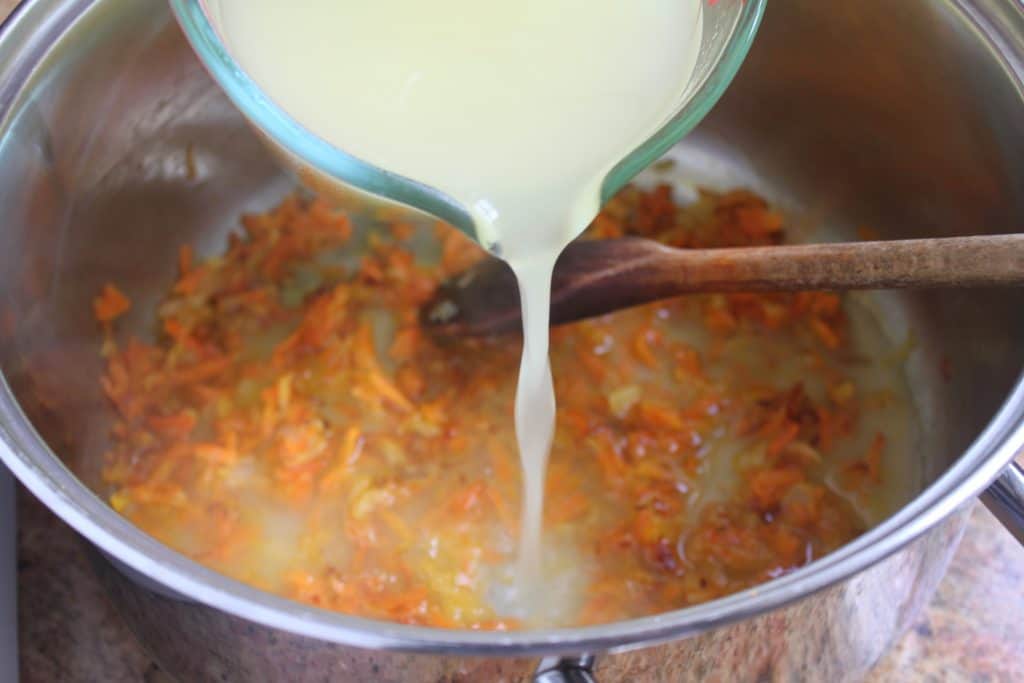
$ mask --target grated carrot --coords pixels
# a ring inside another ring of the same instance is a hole
[[[113,339],[110,323],[131,307],[126,297],[109,284],[93,304],[107,337],[106,370],[99,383],[115,412],[103,473],[113,508],[161,540],[233,577],[321,608],[440,628],[511,629],[529,625],[497,613],[488,598],[488,579],[514,563],[522,479],[511,417],[520,347],[506,339],[437,340],[419,327],[419,309],[445,277],[485,257],[481,248],[447,225],[435,228],[442,263],[425,268],[408,248],[413,226],[388,213],[350,271],[336,262],[339,248],[355,249],[350,218],[323,202],[292,197],[270,212],[245,216],[222,256],[199,263],[188,245],[178,252],[178,279],[157,311],[160,334],[153,343]],[[567,623],[606,621],[693,604],[746,588],[841,545],[861,531],[855,513],[822,482],[832,451],[860,430],[860,415],[871,408],[835,369],[847,340],[844,299],[831,292],[738,294],[689,298],[559,328],[550,338],[559,409],[547,483],[546,527],[589,567],[579,612],[566,616]],[[679,206],[667,184],[647,190],[628,187],[597,217],[586,238],[643,236],[686,248],[776,244],[783,238],[784,217],[751,192],[701,192],[694,207]],[[771,336],[809,355],[807,367],[826,391],[761,382],[751,389],[748,369],[722,366],[732,345]],[[881,480],[884,434],[842,474],[861,496],[871,494]],[[706,490],[709,479],[732,467],[736,489]],[[728,463],[729,444],[743,447]]]
[[[93,309],[96,320],[102,323],[110,323],[123,315],[131,309],[131,303],[127,296],[120,291],[115,285],[108,283],[103,288],[100,294],[93,300]]]

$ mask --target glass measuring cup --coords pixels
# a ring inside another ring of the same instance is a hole
[[[170,0],[170,4],[189,41],[209,71],[274,152],[311,188],[344,204],[372,197],[413,207],[444,220],[475,239],[476,233],[469,210],[447,194],[425,184],[387,170],[338,149],[306,129],[269,98],[236,62],[228,51],[209,16],[207,0]],[[702,41],[696,67],[688,85],[679,96],[676,112],[663,127],[610,170],[602,184],[600,197],[603,204],[639,172],[659,157],[701,121],[723,94],[747,54],[761,19],[767,0],[704,0]]]

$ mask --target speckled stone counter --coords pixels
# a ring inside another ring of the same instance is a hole
[[[87,560],[82,541],[67,527],[22,489],[18,498],[19,526],[19,627],[22,679],[25,683],[135,683],[166,683],[170,679],[157,668],[105,598]],[[1024,551],[981,505],[977,507],[958,553],[934,601],[901,643],[883,660],[869,680],[873,683],[913,681],[955,682],[960,681],[1024,681]]]

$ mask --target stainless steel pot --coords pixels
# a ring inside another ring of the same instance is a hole
[[[400,626],[324,612],[271,596],[213,573],[161,545],[123,520],[93,493],[106,429],[90,300],[105,281],[117,281],[137,300],[129,322],[145,330],[157,295],[173,280],[173,251],[183,241],[214,252],[239,212],[268,206],[292,185],[195,61],[160,0],[29,0],[0,33],[0,245],[0,456],[28,488],[103,552],[96,564],[118,606],[164,666],[185,681],[505,681],[529,679],[545,656],[539,681],[586,680],[590,659],[556,659],[595,653],[597,677],[607,681],[764,680],[834,681],[858,679],[900,634],[933,592],[964,528],[966,508],[988,486],[993,507],[1022,533],[1024,478],[1010,462],[1024,444],[1024,324],[1022,292],[1014,290],[876,295],[883,326],[897,340],[913,330],[917,343],[906,366],[925,429],[915,451],[897,455],[922,460],[922,480],[899,513],[838,552],[768,585],[688,610],[598,627],[506,634],[446,631]],[[772,5],[748,63],[715,113],[677,150],[684,166],[705,183],[752,186],[825,231],[819,238],[869,224],[890,238],[1018,230],[1024,213],[1024,8],[1015,0],[865,0],[825,3],[815,0],[786,0]]]

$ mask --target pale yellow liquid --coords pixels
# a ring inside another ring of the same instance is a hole
[[[548,356],[548,324],[551,272],[558,253],[591,222],[599,208],[601,182],[611,168],[657,130],[676,110],[694,71],[702,34],[701,0],[519,0],[515,2],[476,0],[301,0],[208,0],[211,15],[238,63],[277,104],[307,129],[346,153],[449,194],[472,213],[479,242],[507,260],[518,277],[523,305],[524,346],[515,407],[516,430],[524,472],[524,501],[520,575],[529,590],[539,572],[544,479],[555,423],[555,400]]]

